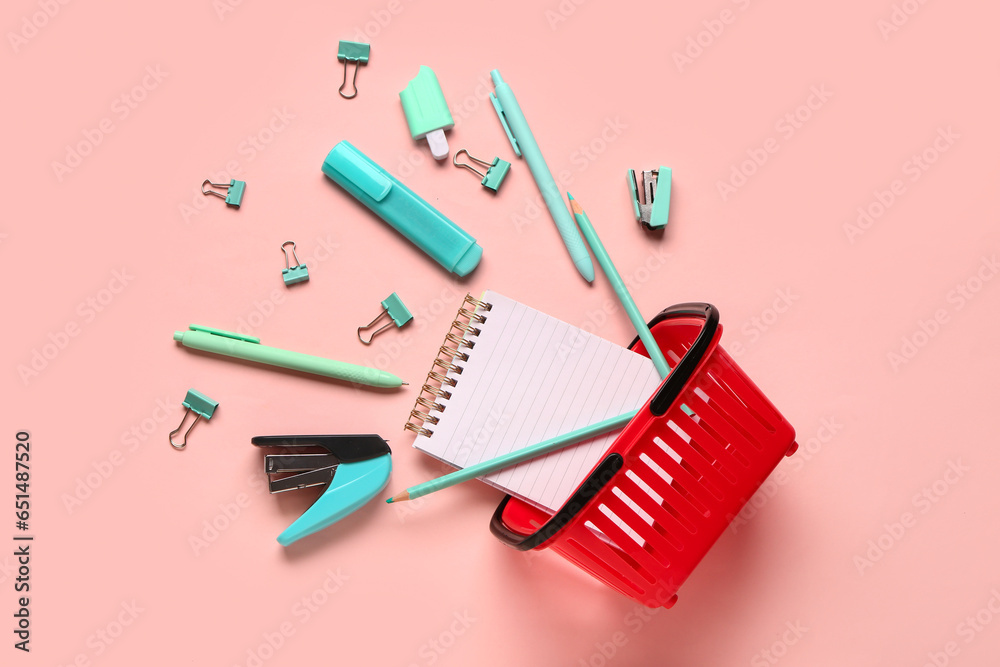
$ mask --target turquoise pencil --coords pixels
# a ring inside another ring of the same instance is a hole
[[[579,442],[588,438],[600,435],[625,426],[639,411],[635,410],[546,440],[442,476],[424,483],[409,488],[387,500],[387,503],[399,502],[414,499],[428,494],[496,471]]]
[[[609,280],[661,378],[665,378],[670,371],[670,367],[623,281],[584,210],[571,194],[567,193],[576,221],[599,264]]]

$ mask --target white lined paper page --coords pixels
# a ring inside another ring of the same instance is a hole
[[[419,434],[413,446],[456,467],[463,468],[567,432],[641,407],[661,382],[650,359],[488,290],[482,300],[493,305],[491,311],[476,310],[486,318],[478,336],[466,335],[474,345],[466,362],[456,362],[464,372],[447,374],[457,382],[450,398],[437,400],[444,407],[430,437]],[[516,496],[553,511],[559,508],[614,441],[617,430],[480,478]]]

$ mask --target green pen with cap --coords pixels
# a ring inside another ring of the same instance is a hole
[[[397,388],[406,383],[393,374],[377,369],[328,359],[316,356],[261,345],[259,338],[192,324],[187,331],[175,331],[173,338],[187,347],[211,353],[332,378],[358,384],[381,388]]]

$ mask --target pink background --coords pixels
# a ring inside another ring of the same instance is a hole
[[[2,432],[10,458],[17,429],[32,432],[32,653],[16,652],[5,628],[4,664],[395,665],[770,665],[991,664],[1000,649],[997,496],[997,248],[997,5],[984,2],[851,1],[828,7],[788,0],[685,3],[364,1],[291,7],[274,3],[56,3],[16,0],[3,9],[6,129],[0,250],[5,306]],[[524,163],[514,157],[486,96],[488,72],[496,66],[514,87],[552,168],[587,209],[647,317],[675,302],[706,299],[721,308],[725,345],[797,429],[800,448],[682,588],[677,607],[650,615],[548,552],[529,556],[500,546],[486,526],[500,493],[469,483],[405,506],[385,506],[380,499],[443,470],[412,447],[402,425],[461,296],[489,287],[623,344],[633,335],[602,278],[589,288],[575,273]],[[285,550],[274,539],[311,501],[313,493],[268,497],[253,434],[378,432],[393,445],[394,474],[383,497],[331,529]],[[323,177],[319,166],[330,147],[346,137],[478,238],[486,256],[468,280],[455,280]],[[171,342],[171,333],[192,323],[250,330],[267,344],[387,368],[412,383],[399,392],[375,392],[190,353]],[[465,171],[437,163],[409,137],[397,95],[422,63],[434,67],[456,118],[450,147],[514,162],[500,196],[492,197]],[[624,171],[664,165],[674,168],[670,224],[661,238],[632,222]],[[192,386],[222,402],[213,421],[197,425],[184,453],[166,443]],[[397,290],[417,319],[365,348],[354,335]],[[359,73],[357,99],[339,98],[338,39],[370,40],[372,61]],[[197,193],[203,178],[247,180],[240,211]],[[282,286],[280,244],[294,239],[312,280],[291,290]],[[15,604],[13,546],[0,548],[0,608],[8,628]],[[0,536],[12,546],[14,479],[8,472],[0,485]],[[82,142],[85,155],[67,171],[53,167]],[[854,231],[860,206],[875,216]],[[914,171],[913,155],[935,161]]]

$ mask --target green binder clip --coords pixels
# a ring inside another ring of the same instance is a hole
[[[202,193],[205,195],[213,195],[224,199],[226,204],[238,209],[241,204],[246,184],[245,182],[232,179],[229,184],[216,184],[207,179],[202,183]],[[225,195],[213,189],[205,190],[206,184],[213,188],[220,188],[226,191]]]
[[[297,245],[292,241],[287,241],[280,246],[285,258],[286,268],[282,270],[282,277],[286,287],[309,280],[308,270],[306,264],[300,264],[295,251]],[[292,257],[296,265],[290,265],[289,255],[286,249],[288,245],[292,245],[291,252]]]
[[[171,446],[179,450],[186,448],[186,438],[200,418],[211,419],[219,403],[194,389],[190,389],[187,393],[182,405],[186,408],[185,413],[179,426],[168,435]],[[192,412],[196,415],[194,419],[186,430],[180,443],[175,443],[173,439],[174,435],[181,431],[188,416]]]
[[[504,180],[511,167],[511,163],[496,157],[489,163],[473,156],[465,149],[460,149],[454,157],[453,162],[454,166],[465,168],[482,177],[481,184],[488,189],[496,193]],[[469,163],[459,163],[459,157],[463,152],[472,161],[487,168],[486,173],[481,172]]]
[[[358,328],[358,336],[362,343],[370,345],[374,337],[394,324],[399,329],[413,319],[412,315],[394,291],[390,296],[385,299],[381,303],[383,309],[381,313],[367,325]],[[363,331],[373,328],[380,319],[387,315],[391,320],[374,332],[371,335],[366,341],[362,335]]]
[[[642,172],[642,186],[640,190],[635,170],[628,170],[627,178],[631,192],[634,214],[636,218],[646,229],[653,230],[663,229],[668,221],[672,172],[670,168],[661,166],[657,169]]]
[[[414,141],[425,137],[435,160],[442,160],[448,157],[450,151],[444,131],[454,127],[454,121],[448,107],[436,75],[430,67],[421,66],[417,75],[399,95],[411,134]]]
[[[343,98],[348,99],[353,99],[357,94],[356,79],[360,65],[369,63],[370,45],[366,43],[353,42],[342,39],[339,43],[337,59],[344,63],[344,80],[338,91]],[[349,63],[354,63],[355,67],[351,85],[354,91],[351,95],[345,94],[344,89],[347,85],[347,81],[348,77],[347,72]]]

